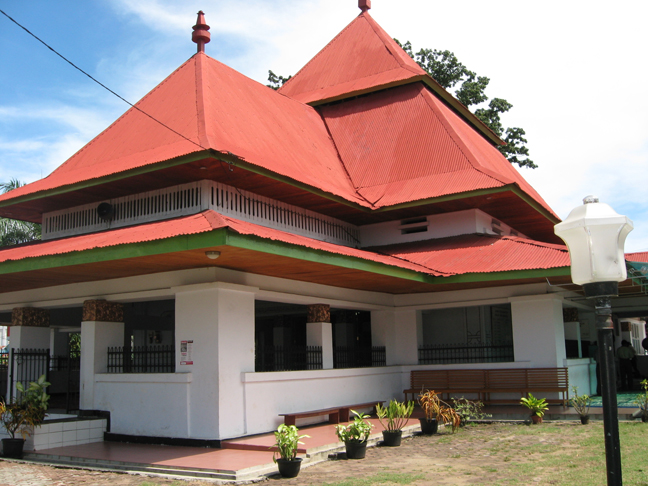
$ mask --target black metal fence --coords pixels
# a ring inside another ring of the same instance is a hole
[[[255,354],[255,371],[259,372],[276,371],[285,371],[308,370],[322,369],[322,347],[318,346],[292,346],[288,347],[278,346],[269,346],[271,347],[257,348]]]
[[[12,386],[9,386],[9,401],[13,398],[15,391],[15,384],[19,382],[27,389],[29,385],[29,382],[38,380],[41,375],[45,375],[48,382],[49,380],[49,360],[50,358],[49,349],[11,349],[9,368],[9,382]]]
[[[108,373],[175,373],[175,345],[158,345],[156,346],[146,346],[134,347],[131,349],[123,347],[108,347],[108,360],[107,369]]]
[[[420,346],[418,352],[418,360],[419,364],[448,364],[473,363],[513,362],[514,358],[513,345],[493,345],[489,344],[475,345],[463,343],[458,344],[436,345],[430,345]]]
[[[8,380],[9,372],[9,353],[0,353],[0,399],[6,399],[5,395],[7,391]]]
[[[386,352],[384,346],[360,347],[352,347],[338,346],[334,348],[334,368],[347,368],[370,367],[375,367],[386,366]]]

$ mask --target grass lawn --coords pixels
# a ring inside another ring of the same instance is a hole
[[[319,485],[338,486],[362,486],[403,484],[418,485],[461,485],[484,484],[497,486],[529,484],[548,485],[607,485],[603,424],[597,421],[584,426],[574,420],[529,426],[518,424],[470,425],[453,434],[443,432],[434,436],[418,436],[404,441],[402,446],[397,448],[378,447],[368,450],[366,459],[358,461],[334,460],[304,469],[297,479],[270,479],[291,486]],[[620,429],[624,485],[648,486],[648,424],[621,422]]]

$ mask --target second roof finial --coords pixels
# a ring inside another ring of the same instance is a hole
[[[205,44],[210,42],[210,34],[209,32],[210,26],[205,23],[205,17],[203,12],[199,10],[196,25],[193,26],[192,41],[198,45],[197,52],[205,52],[205,47],[204,49]]]
[[[363,13],[368,11],[371,7],[371,0],[359,0],[358,3],[358,7],[360,8]]]

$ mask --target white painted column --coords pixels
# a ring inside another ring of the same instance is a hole
[[[108,347],[124,347],[124,322],[84,321],[81,325],[81,345],[80,374],[80,410],[96,410],[95,401],[95,374],[107,372]]]
[[[563,367],[566,356],[562,304],[562,297],[550,294],[540,295],[508,298],[511,305],[515,362],[529,362],[528,367]]]
[[[333,369],[333,345],[332,324],[329,322],[317,322],[313,323],[307,323],[307,346],[321,346],[322,350],[322,365],[323,369]]]
[[[9,331],[10,337],[10,347],[13,349],[50,349],[50,327],[11,326]]]
[[[372,335],[372,345],[386,346],[386,366],[418,364],[418,337],[421,326],[421,312],[414,310],[382,310],[380,311],[372,311],[371,315]]]
[[[256,288],[223,283],[193,285],[175,288],[176,304],[176,372],[192,372],[187,411],[176,411],[188,415],[189,437],[199,439],[224,439],[245,435],[247,431],[245,414],[246,406],[245,388],[242,379],[242,373],[254,371],[254,344],[255,319],[254,304]],[[184,340],[191,345],[191,364],[182,364],[180,349]]]

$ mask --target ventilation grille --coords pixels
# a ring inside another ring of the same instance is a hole
[[[42,239],[48,239],[76,235],[172,218],[212,209],[224,215],[263,226],[278,229],[324,241],[350,246],[359,246],[359,232],[356,227],[336,219],[244,191],[212,181],[202,181],[105,201],[114,207],[114,215],[110,221],[101,220],[96,212],[99,202],[64,210],[44,214]]]

